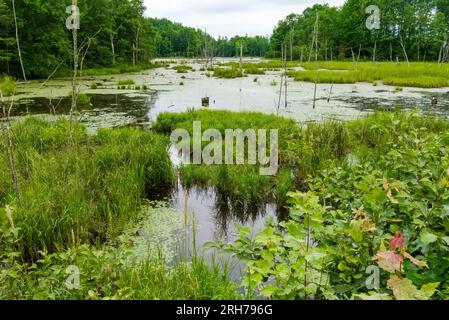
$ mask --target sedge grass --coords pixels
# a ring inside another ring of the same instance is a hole
[[[140,206],[142,198],[157,187],[171,183],[172,177],[172,167],[166,150],[168,143],[168,138],[153,133],[131,128],[100,130],[96,136],[87,136],[85,127],[62,120],[52,123],[34,118],[28,118],[13,126],[16,164],[21,190],[22,206],[16,206],[17,219],[16,224],[21,231],[20,251],[28,259],[35,260],[40,250],[56,251],[66,248],[73,236],[76,243],[101,243],[119,233],[125,221],[133,217]],[[0,202],[2,206],[14,201],[12,186],[7,174],[6,161],[1,161],[2,181],[0,189]],[[73,146],[69,149],[67,145],[68,130],[72,128]],[[6,160],[6,155],[3,147],[0,143],[0,158]]]
[[[289,75],[298,81],[302,81],[324,83],[344,83],[367,82],[372,83],[376,81],[381,81],[386,85],[409,87],[436,88],[445,87],[449,87],[449,66],[435,63],[420,63],[414,62],[409,65],[405,63],[380,62],[375,64],[366,62],[355,63],[349,62],[312,62],[301,65],[307,70],[303,71],[290,72]]]

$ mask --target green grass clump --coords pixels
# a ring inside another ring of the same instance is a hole
[[[246,74],[257,75],[264,75],[265,73],[265,71],[264,70],[259,68],[255,65],[253,64],[249,64],[251,65],[246,66],[244,70]]]
[[[176,70],[178,74],[179,73],[187,73],[193,69],[191,66],[185,65],[180,65],[173,67],[173,70]]]
[[[264,71],[277,71],[284,68],[285,64],[282,60],[271,60],[270,61],[256,62],[258,63],[248,62],[243,62],[242,65],[243,69],[248,70],[247,74],[264,74]],[[228,62],[221,65],[226,66],[233,68],[240,68],[240,62]],[[294,62],[287,62],[287,68],[294,68],[298,66],[298,63]],[[255,72],[257,73],[250,73]]]
[[[214,71],[213,76],[217,78],[232,79],[237,78],[244,77],[244,75],[239,69],[235,68],[215,68]]]
[[[6,77],[4,78],[0,78],[0,91],[1,91],[3,96],[5,97],[13,95],[16,92],[17,88],[14,79],[13,79],[10,77]]]
[[[94,90],[97,89],[98,89],[98,85],[96,83],[92,83],[94,84],[91,84],[90,88]]]
[[[134,85],[135,83],[135,81],[131,79],[127,79],[123,80],[119,80],[118,82],[118,85]]]
[[[90,104],[91,100],[91,96],[88,95],[84,93],[80,92],[78,92],[76,100],[77,100],[77,104],[81,106],[85,106]],[[72,96],[72,92],[69,92],[69,98],[73,97]]]
[[[449,87],[449,66],[432,63],[413,62],[409,64],[403,63],[381,62],[377,63],[363,62],[356,63],[350,62],[312,62],[301,65],[308,71],[291,72],[290,75],[299,81],[303,81],[314,82],[317,76],[318,82],[341,83],[368,82],[381,81],[386,85],[409,87],[434,88]]]
[[[294,78],[295,81],[316,82],[319,83],[328,83],[349,84],[357,82],[357,78],[354,72],[349,72],[327,71],[290,71],[288,74],[289,76]]]
[[[171,183],[172,175],[171,163],[166,151],[168,142],[168,138],[153,133],[131,128],[100,130],[96,136],[87,136],[86,130],[82,125],[62,120],[50,123],[34,118],[28,118],[13,126],[16,163],[22,201],[22,206],[15,207],[15,225],[20,229],[21,237],[16,249],[29,259],[36,259],[40,250],[56,251],[66,249],[74,240],[77,244],[88,243],[101,243],[118,234],[122,229],[125,222],[134,217],[141,204],[141,199],[149,192],[159,186]],[[0,187],[0,207],[11,202],[13,192],[4,148],[0,143],[0,167],[2,183]],[[68,147],[70,127],[73,133],[72,146]]]
[[[155,63],[150,63],[148,64],[140,64],[135,66],[129,65],[123,65],[107,68],[100,68],[84,69],[82,73],[84,77],[85,76],[98,76],[118,74],[129,73],[134,73],[142,71],[147,70],[155,69],[163,66],[163,64]],[[70,74],[65,74],[68,75]]]
[[[406,87],[434,88],[445,87],[449,86],[449,79],[442,77],[421,76],[416,78],[410,77],[412,78],[406,78],[390,77],[383,79],[383,84],[387,85]]]
[[[224,134],[226,129],[240,129],[244,130],[251,129],[267,129],[279,129],[280,158],[284,159],[289,142],[299,137],[299,128],[294,121],[285,118],[259,113],[237,113],[222,111],[199,110],[179,114],[165,113],[159,115],[154,126],[155,130],[161,133],[170,134],[175,128],[185,129],[192,134],[193,121],[201,121],[203,131],[213,127]],[[276,183],[276,177],[269,177],[260,175],[258,166],[244,165],[215,165],[211,166],[201,165],[192,165],[181,168],[180,172],[183,182],[188,185],[201,184],[205,186],[215,186],[221,193],[237,200],[252,201],[275,199],[272,191]],[[203,141],[203,148],[209,143]],[[286,165],[281,159],[281,166]]]

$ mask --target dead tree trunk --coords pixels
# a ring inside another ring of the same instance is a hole
[[[73,118],[73,114],[76,110],[77,104],[77,98],[78,94],[77,89],[77,83],[78,61],[78,47],[77,26],[73,25],[72,33],[73,39],[73,67],[72,88],[72,100],[70,114],[70,122]],[[77,6],[77,0],[72,0],[72,4],[73,6]]]
[[[243,42],[241,39],[240,44],[240,56],[239,65],[240,71],[240,75],[243,75]]]
[[[318,61],[318,38],[319,20],[319,16],[318,11],[316,15],[316,20],[314,28],[314,33],[313,37],[315,44],[315,61]],[[316,107],[317,84],[318,82],[318,70],[315,70],[315,77],[314,90],[313,109],[317,108]]]
[[[408,65],[409,67],[410,65],[410,61],[409,63],[408,55],[406,51],[405,45],[404,45],[402,36],[400,34],[400,44],[403,50],[404,56]]]
[[[284,50],[285,54],[284,65],[284,69],[285,93],[285,108],[289,107],[288,106],[288,86],[287,69],[287,44],[285,44],[285,48]]]
[[[15,2],[16,1],[12,0],[13,13],[15,25],[15,33],[17,46],[18,52],[19,60],[21,67],[24,81],[27,81],[26,75],[24,67],[21,53],[19,37],[18,30],[17,19],[15,7]]]
[[[112,32],[111,30],[110,37],[111,46],[112,56],[112,64],[115,65],[116,61],[115,52],[114,37]]]

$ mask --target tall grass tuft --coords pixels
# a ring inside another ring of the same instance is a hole
[[[74,235],[76,243],[102,243],[120,232],[125,221],[133,218],[140,206],[142,198],[153,191],[159,186],[171,183],[173,175],[171,165],[167,152],[168,141],[166,137],[142,130],[130,128],[100,130],[96,136],[87,136],[85,127],[79,124],[72,124],[74,147],[68,149],[67,140],[70,124],[65,119],[50,123],[34,118],[29,118],[14,125],[15,155],[21,190],[23,205],[16,208],[16,227],[21,229],[20,250],[27,259],[37,259],[39,250],[57,251],[65,249]],[[8,205],[13,197],[12,187],[6,166],[4,146],[0,143],[0,177],[2,181],[0,188],[0,206]]]

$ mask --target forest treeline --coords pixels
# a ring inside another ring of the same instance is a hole
[[[302,14],[291,14],[281,21],[275,29],[271,38],[270,51],[270,57],[281,57],[281,47],[286,48],[288,58],[293,59],[315,60],[317,55],[319,60],[344,59],[359,59],[386,61],[428,61],[447,60],[449,51],[448,37],[449,33],[449,0],[348,0],[339,8],[318,4],[306,9]],[[376,5],[379,9],[380,29],[369,30],[366,25],[366,21],[371,15],[365,11],[371,5]]]
[[[143,0],[77,0],[80,11],[80,28],[78,32],[79,46],[82,50],[80,59],[84,68],[97,68],[125,65],[148,64],[154,57],[173,57],[177,56],[190,57],[217,55],[233,56],[240,51],[240,39],[244,40],[244,54],[257,56],[266,55],[269,48],[269,39],[262,37],[235,37],[231,39],[224,38],[214,39],[204,31],[174,23],[166,19],[153,19],[144,17],[145,8]],[[73,59],[72,32],[66,28],[67,13],[65,8],[71,4],[71,0],[40,1],[36,0],[0,0],[0,74],[10,74],[20,78],[22,74],[18,55],[13,4],[15,5],[18,36],[25,71],[29,78],[46,78],[57,68],[57,74],[61,75],[69,72]]]
[[[301,13],[289,15],[276,26],[271,37],[253,36],[214,39],[204,30],[184,26],[165,19],[146,18],[143,0],[78,0],[82,25],[78,33],[83,68],[100,68],[127,65],[147,64],[156,57],[238,56],[242,47],[245,56],[281,57],[281,48],[284,47],[288,59],[296,60],[333,60],[342,59],[431,61],[449,60],[449,0],[348,0],[340,8],[317,4]],[[40,1],[36,0],[0,0],[0,74],[8,74],[21,78],[21,72],[16,34],[19,40],[24,68],[29,78],[45,78],[56,70],[56,75],[68,74],[73,60],[72,34],[66,27],[66,7],[71,4],[71,0]],[[364,10],[370,5],[377,5],[380,10],[380,29],[371,31],[364,25],[369,15]]]

